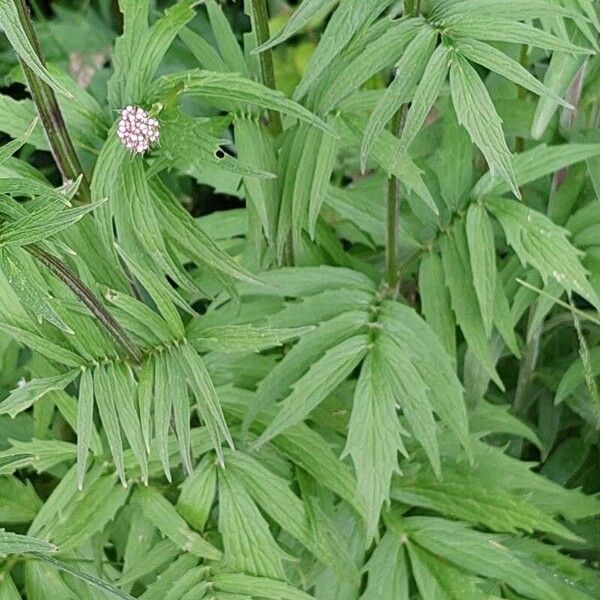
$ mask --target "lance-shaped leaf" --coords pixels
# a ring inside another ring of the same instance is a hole
[[[165,536],[185,552],[189,552],[199,557],[204,557],[211,560],[219,560],[222,555],[218,549],[205,540],[198,534],[189,528],[183,519],[177,512],[171,503],[152,487],[138,489],[135,499],[144,514],[159,530]]]
[[[492,226],[487,211],[481,204],[473,203],[468,208],[466,223],[466,230],[473,281],[486,334],[489,339],[491,335],[497,287],[496,250]]]
[[[405,152],[420,130],[440,92],[447,75],[451,56],[451,49],[441,44],[433,53],[426,66],[419,84],[414,94],[411,108],[408,113],[401,137],[398,154]]]
[[[77,377],[78,371],[69,371],[68,373],[50,377],[33,379],[20,385],[11,392],[7,398],[0,403],[0,414],[8,414],[13,418],[19,413],[27,409],[47,394],[55,390],[62,390]]]
[[[365,132],[361,150],[361,170],[365,171],[368,156],[373,143],[379,134],[386,126],[398,109],[404,104],[410,101],[416,85],[423,74],[423,70],[430,60],[437,38],[437,31],[429,27],[423,27],[417,34],[407,47],[396,65],[394,79],[385,90],[370,117]]]
[[[10,554],[20,555],[33,552],[46,553],[56,552],[58,548],[52,544],[34,537],[16,534],[11,532],[0,530],[0,556],[4,557]]]
[[[493,174],[497,172],[510,183],[513,193],[520,199],[520,194],[512,161],[512,157],[505,140],[501,120],[496,111],[488,91],[472,66],[462,56],[455,54],[450,70],[450,84],[453,104],[459,123],[466,128],[473,141],[481,150],[484,155]]]
[[[382,504],[389,501],[389,488],[392,476],[398,469],[398,450],[406,453],[401,438],[401,428],[396,411],[396,400],[390,388],[397,384],[391,377],[384,363],[383,348],[377,343],[369,353],[361,369],[361,373],[356,386],[346,445],[344,453],[351,455],[355,468],[358,485],[357,490],[365,506],[367,519],[367,536],[372,538],[376,534]]]
[[[366,353],[369,345],[368,337],[364,335],[357,335],[328,350],[318,362],[311,366],[307,373],[294,384],[292,392],[282,403],[279,411],[274,419],[253,445],[256,449],[288,428],[302,420],[328,396],[352,371],[360,362]]]

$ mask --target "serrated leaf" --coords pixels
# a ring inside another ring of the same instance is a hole
[[[20,555],[34,552],[45,553],[55,552],[59,549],[51,543],[29,536],[21,535],[11,532],[0,530],[0,556],[4,557],[10,554]]]
[[[325,16],[337,4],[339,0],[304,0],[295,10],[283,28],[277,34],[273,36],[265,43],[253,52],[262,52],[279,44],[293,36],[311,23],[311,21],[319,16]]]
[[[437,39],[437,31],[428,27],[423,27],[416,35],[407,47],[396,65],[394,78],[381,97],[369,118],[361,148],[361,168],[364,173],[366,167],[367,159],[374,141],[400,107],[410,101],[415,87],[423,74],[423,70],[428,63],[434,50]]]
[[[311,366],[306,374],[294,384],[292,392],[281,404],[280,410],[274,419],[252,446],[258,448],[288,428],[302,420],[344,380],[360,362],[367,352],[369,341],[366,335],[357,335],[328,350],[318,362]]]
[[[214,460],[214,456],[206,455],[202,459],[193,472],[183,483],[176,507],[178,512],[195,530],[203,531],[209,518],[211,509],[215,498],[217,482],[217,468]]]
[[[510,183],[513,193],[520,199],[520,192],[517,184],[511,154],[505,141],[501,120],[496,111],[489,94],[483,83],[472,66],[461,55],[455,55],[450,68],[450,85],[453,104],[459,123],[466,128],[473,141],[480,149],[484,155],[493,174],[497,172]]]
[[[34,403],[42,398],[47,394],[55,390],[62,390],[76,378],[78,374],[77,370],[68,372],[68,373],[50,377],[33,379],[20,385],[11,392],[5,400],[0,403],[0,414],[8,414],[13,418],[18,414],[31,407]]]
[[[492,225],[486,210],[481,204],[473,203],[469,206],[466,221],[466,231],[469,250],[471,268],[473,275],[473,283],[479,303],[480,310],[487,337],[491,337],[492,325],[494,316],[497,285],[496,250]]]
[[[241,482],[225,468],[219,472],[219,529],[223,537],[224,553],[223,561],[230,570],[242,572],[251,575],[276,579],[285,579],[285,575],[281,562],[286,556],[284,552],[275,542],[267,524]]]
[[[399,144],[399,153],[405,152],[419,132],[440,92],[447,75],[450,64],[451,51],[447,46],[439,45],[430,57],[413,97],[411,108],[408,113]]]
[[[555,588],[537,573],[535,566],[524,563],[497,539],[493,536],[469,529],[462,523],[431,517],[411,517],[403,520],[402,527],[413,541],[431,553],[447,560],[458,567],[482,576],[502,580],[519,592],[537,600],[560,600]]]
[[[457,46],[460,53],[470,60],[485,67],[524,88],[540,96],[547,96],[553,99],[561,106],[568,108],[572,108],[570,104],[552,90],[539,81],[526,69],[520,64],[492,46],[473,39],[461,40]]]
[[[449,35],[455,35],[461,38],[500,42],[518,43],[527,44],[545,49],[559,52],[580,53],[593,53],[593,51],[576,45],[528,24],[506,18],[475,15],[465,16],[461,15],[444,19],[444,24],[448,29]]]
[[[442,262],[437,253],[432,251],[427,253],[421,261],[419,272],[419,288],[421,300],[421,309],[427,323],[438,336],[450,358],[454,361],[456,360],[456,326],[451,308],[450,297],[447,286],[445,284]]]
[[[258,327],[251,325],[227,325],[211,327],[204,329],[199,321],[196,326],[188,330],[187,338],[196,349],[203,352],[214,351],[226,353],[255,352],[260,352],[267,349],[280,346],[314,330],[314,326],[310,326],[294,328],[282,328]]]
[[[198,534],[191,530],[169,501],[153,488],[149,487],[138,490],[135,498],[145,516],[167,537],[180,548],[199,557],[204,557],[210,560],[219,560],[222,556],[220,551],[205,540]]]
[[[380,600],[384,598],[393,598],[397,600],[409,600],[409,592],[410,572],[407,564],[404,546],[396,534],[388,529],[376,546],[366,566],[368,574],[367,585],[361,600]]]
[[[5,323],[0,323],[0,330],[12,337],[19,342],[27,346],[45,356],[51,360],[61,363],[69,367],[76,368],[81,366],[85,363],[82,358],[73,352],[50,341],[36,334],[21,328],[9,325]]]
[[[213,576],[213,583],[216,589],[222,591],[227,592],[257,595],[261,597],[277,600],[309,600],[313,597],[284,582],[262,577],[254,577],[241,573],[221,573]]]
[[[282,93],[271,89],[235,73],[220,73],[202,70],[194,70],[181,75],[170,75],[162,78],[159,85],[155,91],[155,95],[166,94],[175,90],[181,93],[204,98],[215,101],[224,100],[238,102],[242,104],[249,103],[265,109],[276,110],[304,122],[335,136],[335,134],[324,121],[299,104],[286,98]]]
[[[568,290],[576,292],[596,306],[600,306],[600,300],[587,278],[587,273],[580,260],[581,252],[571,245],[567,238],[568,233],[553,223],[544,215],[517,202],[500,198],[487,198],[485,203],[504,228],[507,240],[516,252],[523,265],[531,264],[540,274],[545,282],[551,278]]]
[[[94,428],[93,422],[94,404],[93,375],[89,369],[84,369],[81,375],[77,408],[77,421],[76,425],[77,437],[77,472],[78,488],[81,490],[83,486],[83,482],[86,470],[88,451],[90,444],[92,432]]]
[[[551,146],[541,144],[515,156],[513,160],[517,185],[522,186],[534,181],[542,177],[559,171],[573,164],[590,159],[600,154],[600,144],[582,144],[573,143]],[[511,189],[506,181],[499,180],[488,172],[482,176],[473,188],[472,197],[477,198],[485,194],[501,195]]]
[[[329,21],[318,46],[311,58],[301,81],[294,92],[294,99],[302,98],[331,62],[345,47],[357,31],[365,25],[373,21],[390,4],[392,0],[373,0],[368,5],[360,0],[343,0]]]
[[[401,438],[401,428],[396,411],[396,400],[390,388],[394,383],[390,378],[384,364],[383,351],[377,343],[366,357],[356,386],[346,445],[343,454],[349,454],[353,460],[358,484],[357,491],[366,509],[367,538],[371,538],[376,534],[381,507],[385,502],[389,502],[389,488],[392,475],[398,471],[398,450],[405,451]]]
[[[39,122],[39,118],[36,116],[24,133],[14,140],[3,145],[0,149],[0,165],[2,164],[24,145],[26,144],[31,137]]]
[[[473,278],[468,253],[468,249],[464,222],[457,222],[454,226],[440,241],[440,245],[446,283],[450,291],[451,301],[457,322],[461,329],[469,346],[476,354],[478,359],[490,377],[502,388],[502,383],[495,369],[488,346],[487,337],[479,308],[479,304],[473,283]]]

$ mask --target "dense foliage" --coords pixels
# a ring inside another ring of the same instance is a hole
[[[600,393],[600,132],[599,8],[594,0],[303,0],[292,6],[282,0],[70,1],[0,0],[3,87],[0,106],[0,436],[0,600],[139,598],[146,600],[303,600],[589,600],[600,597]]]

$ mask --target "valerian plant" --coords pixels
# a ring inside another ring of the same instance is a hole
[[[594,0],[248,0],[236,3],[212,0],[97,0],[83,3],[0,0],[0,23],[4,31],[0,108],[0,332],[0,599],[289,600],[588,600],[599,597],[600,375],[600,109],[599,8]]]

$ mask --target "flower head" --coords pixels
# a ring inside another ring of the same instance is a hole
[[[121,119],[119,123],[117,133],[123,144],[128,149],[140,154],[145,152],[159,139],[159,122],[153,118],[142,108],[130,105],[123,109],[121,113]]]

